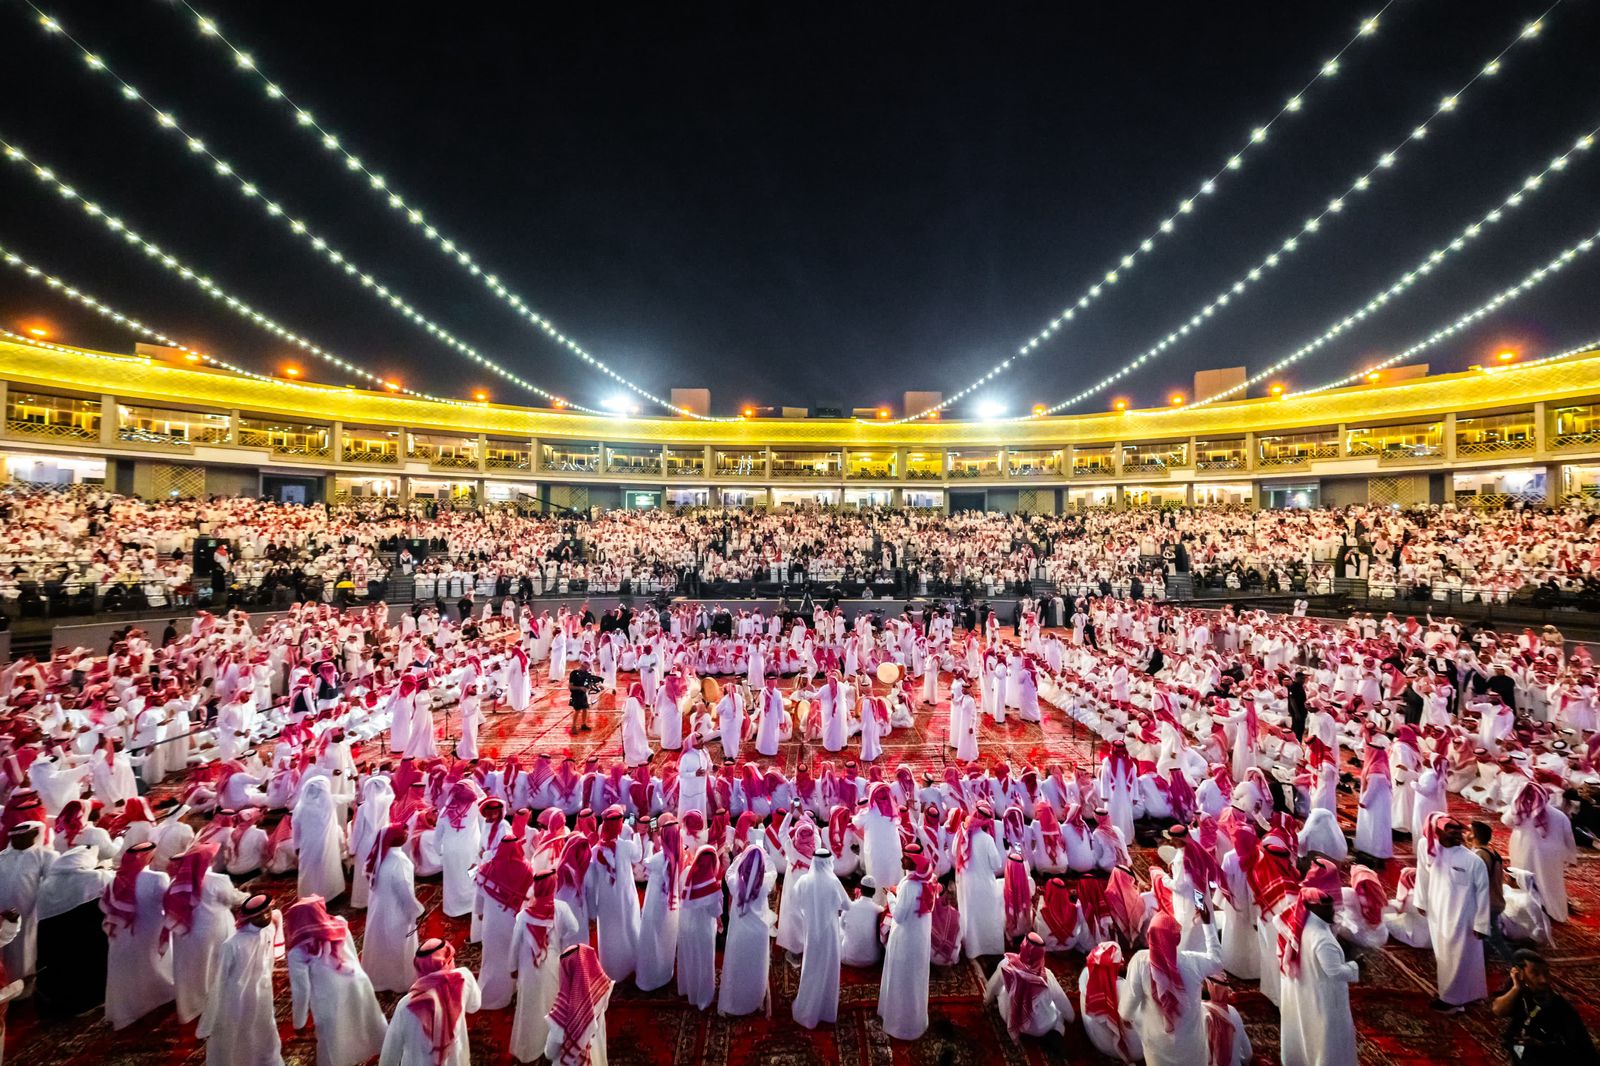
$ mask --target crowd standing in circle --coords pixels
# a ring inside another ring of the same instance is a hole
[[[1594,663],[1553,631],[1507,635],[1431,617],[1353,615],[1346,623],[1089,596],[1053,629],[1025,599],[1016,626],[937,605],[895,616],[822,607],[769,615],[684,602],[666,610],[552,611],[490,598],[470,615],[307,603],[259,623],[243,611],[199,615],[187,633],[122,630],[105,656],[77,647],[0,671],[0,819],[11,847],[0,853],[0,929],[6,973],[46,1018],[96,1007],[119,1029],[168,1004],[205,1039],[213,1062],[277,1062],[274,973],[281,941],[296,1027],[315,1025],[319,1063],[465,1063],[469,1012],[511,1011],[511,1057],[604,1062],[606,1005],[615,982],[672,989],[695,1007],[735,1016],[773,1009],[767,963],[778,950],[801,967],[792,1017],[810,1027],[836,1018],[841,966],[882,966],[877,1010],[887,1036],[910,1041],[927,1030],[930,968],[982,959],[990,997],[1018,1041],[1078,1027],[1104,1055],[1154,1064],[1246,1062],[1250,1043],[1221,976],[1256,982],[1280,1012],[1284,1063],[1354,1063],[1357,1043],[1347,995],[1366,955],[1391,939],[1434,952],[1440,1012],[1489,998],[1484,954],[1544,942],[1569,915],[1565,868],[1597,830],[1600,741]],[[478,745],[488,714],[556,716],[563,691],[574,709],[596,699],[620,716],[620,758],[486,757]],[[1072,722],[1094,745],[1015,767],[983,755],[986,738],[1008,718]],[[1494,1001],[1528,1039],[1571,1050],[1588,1035],[1548,1023],[1561,1015],[1535,961],[1516,955],[1519,985]],[[451,942],[418,942],[418,878],[440,878],[443,910],[483,946],[477,972],[456,965]],[[913,726],[947,754],[942,774],[888,764],[883,743]],[[257,874],[294,876],[297,901],[284,909],[234,886]],[[1077,989],[1062,989],[1046,960],[1062,952],[1085,959]],[[1385,887],[1397,836],[1413,841],[1416,861]],[[1145,879],[1134,872],[1129,848],[1155,841],[1159,859]],[[367,910],[360,941],[328,903]],[[1353,835],[1338,823],[1338,795],[1358,797]],[[1509,856],[1494,852],[1488,821],[1510,828]],[[151,808],[150,790],[175,791],[174,806]],[[386,1019],[376,993],[404,994]]]

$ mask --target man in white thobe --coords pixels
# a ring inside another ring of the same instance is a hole
[[[1039,1037],[1052,1032],[1065,1034],[1065,1025],[1076,1020],[1075,1010],[1055,976],[1045,966],[1045,945],[1042,937],[1036,932],[1027,934],[1017,953],[1005,955],[986,985],[985,1002],[996,1001],[1013,1041],[1024,1035]]]
[[[843,750],[850,734],[849,723],[849,711],[853,701],[851,686],[841,684],[836,676],[831,676],[820,692],[822,716],[823,746],[829,753]]]
[[[241,925],[220,949],[197,1035],[206,1041],[206,1066],[282,1066],[281,1045],[276,1022],[272,977],[276,931],[270,897],[258,893],[245,901],[240,912]]]
[[[757,720],[756,743],[757,750],[761,755],[771,758],[778,755],[784,712],[783,695],[777,690],[775,677],[761,691]]]
[[[923,855],[920,845],[914,843],[905,848],[905,860],[911,868],[899,884],[892,906],[893,925],[886,946],[878,1000],[878,1011],[886,1034],[895,1040],[915,1040],[923,1035],[928,1025],[928,994],[931,959],[932,914],[935,890],[930,861]]]
[[[724,692],[716,707],[720,729],[720,736],[726,760],[737,762],[745,725],[745,711],[743,699],[736,688],[730,685]]]
[[[711,770],[710,758],[699,748],[698,738],[691,732],[684,740],[684,750],[679,760],[679,792],[678,815],[681,820],[690,809],[705,814],[707,810],[706,793],[708,776]]]
[[[37,961],[37,922],[36,906],[40,883],[57,855],[57,851],[41,842],[42,823],[24,821],[9,832],[9,848],[0,853],[0,911],[17,915],[20,925],[17,936],[0,952],[9,979],[24,979],[35,972]]]
[[[1545,910],[1553,922],[1567,922],[1570,910],[1565,880],[1565,867],[1577,860],[1578,854],[1569,817],[1552,802],[1543,785],[1529,781],[1518,794],[1514,803],[1502,814],[1502,822],[1512,829],[1509,852],[1511,867],[1531,871],[1534,875]]]
[[[882,956],[882,943],[879,936],[880,925],[886,905],[871,876],[861,878],[856,895],[843,914],[841,933],[841,964],[859,967],[869,967],[877,964]]]
[[[1456,818],[1441,819],[1437,833],[1439,852],[1430,865],[1426,902],[1429,930],[1438,963],[1438,996],[1430,1006],[1439,1011],[1455,1013],[1468,1004],[1487,997],[1483,939],[1490,933],[1490,889],[1486,865],[1477,854],[1463,846],[1463,827]]]
[[[1308,888],[1300,891],[1299,902],[1305,914],[1298,936],[1298,947],[1283,961],[1280,987],[1281,1007],[1281,1048],[1283,1066],[1355,1066],[1357,1059],[1356,1035],[1349,999],[1349,984],[1359,980],[1358,964],[1347,961],[1333,930],[1334,912],[1332,896],[1318,889]]]
[[[834,872],[832,852],[820,846],[813,852],[811,869],[797,880],[793,899],[800,912],[805,941],[799,986],[792,1007],[792,1014],[797,1023],[809,1029],[822,1022],[836,1021],[839,994],[841,933],[840,917],[850,905],[850,900]]]
[[[588,894],[595,904],[600,960],[605,972],[616,981],[632,976],[637,963],[641,910],[633,872],[634,864],[642,861],[641,844],[626,826],[624,810],[620,805],[612,805],[602,815],[599,839],[587,872]]]

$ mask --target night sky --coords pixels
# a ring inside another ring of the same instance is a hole
[[[396,18],[398,4],[279,1],[202,7],[289,93],[531,305],[647,389],[708,385],[722,413],[746,403],[896,405],[904,389],[956,390],[1035,333],[1152,228],[1350,37],[1373,3],[898,5],[431,5]],[[1544,3],[1400,0],[1343,64],[1159,250],[1068,328],[982,392],[1018,412],[1065,398],[1161,338],[1312,215],[1503,47]],[[507,403],[535,399],[460,358],[347,279],[212,173],[14,0],[0,2],[0,133],[145,233],[309,338],[411,386],[463,396],[482,386]],[[1267,281],[1122,387],[1073,408],[1160,404],[1198,368],[1271,362],[1361,303],[1600,121],[1593,57],[1600,26],[1596,4],[1566,0],[1546,20],[1545,33],[1463,97],[1459,108]],[[531,380],[590,406],[620,391],[518,318],[423,241],[166,0],[79,1],[44,9],[274,197],[435,319]],[[18,167],[0,165],[0,243],[188,342],[262,371],[294,358],[322,380],[341,380],[148,263]],[[1467,253],[1286,379],[1293,388],[1320,385],[1421,338],[1600,226],[1600,147]],[[1533,356],[1600,335],[1600,253],[1426,357],[1436,371],[1461,369],[1509,342]],[[135,339],[8,270],[0,274],[0,325],[43,317],[64,341],[128,351]]]

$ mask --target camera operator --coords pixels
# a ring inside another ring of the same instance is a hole
[[[574,718],[569,732],[573,735],[591,730],[588,720],[588,714],[590,707],[590,696],[600,693],[603,683],[602,678],[587,671],[580,665],[572,670],[569,675],[569,696]]]
[[[1552,986],[1548,963],[1542,955],[1530,950],[1518,950],[1509,973],[1511,986],[1491,1003],[1493,1015],[1507,1019],[1505,1043],[1515,1064],[1545,1064],[1560,1063],[1564,1066],[1587,1066],[1597,1061],[1594,1045],[1577,1011]]]

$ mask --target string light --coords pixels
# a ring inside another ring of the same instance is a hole
[[[92,296],[41,267],[36,266],[5,246],[0,244],[0,262],[5,262],[6,266],[51,288],[72,301],[117,324],[167,347],[173,347],[183,354],[186,362],[201,362],[241,376],[277,384],[293,384],[239,367],[208,352],[199,351],[167,335],[151,325],[122,312]],[[76,347],[67,347],[17,335],[9,335],[15,339],[60,352],[83,352]],[[461,400],[452,400],[406,389],[406,394],[436,403],[450,403],[459,407],[465,407]],[[371,381],[377,381],[358,367],[348,372]],[[301,384],[308,389],[327,389],[340,386],[308,386]],[[328,359],[328,355],[323,355],[323,359]]]
[[[1422,340],[1380,362],[1333,382],[1291,394],[1295,396],[1309,395],[1337,388],[1379,375],[1382,370],[1408,360],[1476,323],[1554,276],[1581,256],[1591,251],[1600,237],[1599,229],[1567,248],[1543,265],[1532,271],[1517,283],[1497,293],[1484,303],[1463,314],[1448,325],[1435,331]],[[1520,365],[1529,366],[1548,361],[1548,358]],[[1489,368],[1507,371],[1511,366]]]
[[[236,45],[221,30],[216,21],[182,0],[177,3],[193,17],[201,36],[217,42],[229,51],[239,72],[258,81],[268,98],[281,104],[293,116],[296,127],[317,138],[323,147],[342,161],[344,171],[365,180],[365,186],[456,267],[461,268],[525,320],[578,359],[643,398],[680,415],[702,421],[731,421],[735,419],[702,415],[655,394],[618,373],[610,365],[563,332],[552,320],[536,311],[492,271],[486,271],[460,242],[445,235],[432,223],[422,209],[393,188],[387,178],[371,169],[361,158],[346,148],[341,138],[320,122],[310,110],[297,106],[282,85],[267,78],[251,55]]]
[[[36,178],[66,199],[78,202],[86,213],[179,278],[195,286],[239,315],[263,329],[363,381],[381,385],[385,381],[378,376],[295,333],[228,292],[210,278],[196,271],[170,252],[145,238],[99,204],[83,196],[72,186],[61,180],[51,168],[29,159],[27,155],[0,135],[0,149],[8,162],[29,165]],[[416,390],[402,389],[406,394],[433,401],[440,398]],[[601,413],[569,403],[571,408],[593,414]]]
[[[1600,336],[1563,351],[1528,360],[1520,361],[1510,366],[1488,366],[1481,368],[1487,373],[1516,369],[1525,369],[1581,355],[1592,354],[1600,350]]]
[[[1128,275],[1131,270],[1154,252],[1155,247],[1174,233],[1181,219],[1215,196],[1219,186],[1231,172],[1240,170],[1247,156],[1267,140],[1273,126],[1289,114],[1297,114],[1304,109],[1306,95],[1319,83],[1337,75],[1344,55],[1360,41],[1377,33],[1382,16],[1393,6],[1394,0],[1387,0],[1376,14],[1361,21],[1354,35],[1318,67],[1318,71],[1265,122],[1253,127],[1244,140],[1217,168],[1196,184],[1193,192],[1180,198],[1173,210],[1159,221],[1148,233],[1061,310],[1042,330],[1020,345],[1013,357],[1000,361],[983,376],[934,405],[895,421],[903,424],[943,411],[987,384],[1010,368],[1014,360],[1026,357],[1073,322],[1077,316]]]
[[[201,140],[188,132],[176,118],[153,105],[134,87],[102,61],[93,68],[109,76],[121,88],[123,96],[146,107],[155,117],[158,125],[182,139],[188,150],[187,154],[207,158],[218,176],[234,183],[244,198],[259,202],[264,211],[335,266],[404,317],[449,347],[487,369],[547,400],[555,400],[554,394],[504,367],[420,312],[406,300],[309,227],[303,220],[294,217],[279,203],[263,193],[259,185],[246,179],[232,164],[212,153]],[[48,33],[61,36],[86,56],[91,54],[56,21],[29,2],[28,6],[38,13],[40,23]]]
[[[1253,267],[1215,295],[1186,321],[1154,345],[1093,385],[1050,407],[1046,414],[1054,414],[1101,392],[1161,355],[1201,327],[1236,298],[1252,290],[1260,280],[1279,266],[1324,228],[1328,221],[1343,214],[1349,197],[1368,191],[1383,172],[1392,171],[1406,146],[1425,138],[1431,121],[1459,110],[1461,98],[1479,80],[1487,76],[1483,66],[1458,89],[1436,104],[1428,119],[1414,128],[1391,149],[1381,154],[1375,164],[1355,179],[1345,191],[1331,199]],[[1502,63],[1505,56],[1520,44],[1533,38],[1524,28],[1490,63]],[[1562,0],[1556,0],[1534,24],[1542,21]]]
[[[1223,399],[1275,375],[1284,368],[1319,350],[1351,328],[1381,310],[1396,297],[1429,276],[1449,257],[1465,250],[1487,229],[1521,206],[1548,184],[1547,179],[1565,172],[1574,159],[1581,160],[1594,148],[1600,130],[1599,124],[1577,138],[1567,151],[1551,159],[1542,170],[1518,182],[1511,192],[1481,217],[1465,226],[1449,243],[1428,253],[1414,266],[1400,275],[1394,282],[1371,298],[1357,310],[1344,316],[1311,341],[1241,382],[1194,403],[1190,407],[1197,407]]]

